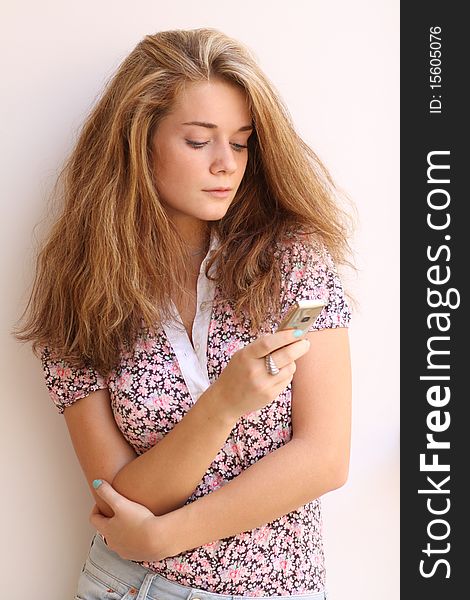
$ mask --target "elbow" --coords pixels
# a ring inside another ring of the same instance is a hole
[[[349,451],[341,451],[334,449],[322,447],[319,451],[309,447],[308,454],[316,456],[314,464],[310,466],[310,471],[313,475],[315,479],[314,485],[318,486],[319,481],[321,481],[321,486],[325,493],[341,487],[347,483],[349,475],[349,460],[350,458]]]
[[[348,477],[348,472],[340,471],[338,471],[335,475],[332,480],[332,485],[331,490],[337,489],[343,486],[347,483]]]
[[[125,490],[121,480],[119,476],[119,472],[115,474],[115,475],[109,483],[115,490],[115,491],[131,500],[127,494],[127,491]]]
[[[329,477],[328,476],[329,482],[330,491],[339,488],[343,486],[347,483],[349,475],[349,460],[335,460],[330,463],[330,467],[328,471]]]
[[[121,471],[117,471],[119,472],[116,472],[110,483],[114,489],[115,487],[116,491],[118,487],[120,487],[119,483],[120,477],[119,479],[119,475]]]

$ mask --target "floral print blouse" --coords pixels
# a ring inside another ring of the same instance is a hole
[[[106,379],[90,368],[77,369],[71,367],[45,347],[42,352],[42,362],[47,389],[60,414],[74,402],[100,388],[108,388],[115,420],[124,437],[140,456],[157,443],[180,421],[202,393],[220,374],[236,351],[256,339],[256,335],[236,317],[229,302],[222,306],[211,303],[217,295],[217,286],[204,275],[204,266],[217,242],[213,236],[208,253],[201,265],[197,288],[197,310],[193,326],[193,346],[174,307],[175,322],[164,325],[151,335],[144,330],[132,350],[123,354],[119,365]],[[317,498],[296,510],[260,527],[186,551],[158,562],[139,562],[145,567],[174,582],[220,594],[253,596],[298,595],[322,591],[326,587],[322,527],[321,499]],[[323,299],[327,304],[308,331],[348,326],[351,315],[335,265],[328,251],[318,244],[293,235],[275,254],[281,265],[283,295],[281,314],[267,324],[273,332],[295,299]],[[250,466],[291,439],[291,383],[275,400],[261,409],[244,415],[236,423],[226,441],[186,504],[190,503],[222,486]]]

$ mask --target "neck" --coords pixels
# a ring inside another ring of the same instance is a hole
[[[189,252],[190,256],[200,257],[206,254],[209,248],[210,244],[210,231],[202,234],[197,238],[193,237],[187,240],[187,245]]]

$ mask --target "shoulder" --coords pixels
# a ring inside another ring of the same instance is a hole
[[[285,237],[276,243],[276,254],[280,261],[280,267],[283,275],[296,275],[301,276],[307,267],[310,269],[315,268],[319,271],[332,271],[336,272],[336,266],[329,251],[324,243],[318,236],[301,232],[295,232]]]
[[[322,300],[327,304],[311,330],[329,327],[348,326],[351,316],[350,308],[346,299],[342,282],[335,263],[330,252],[322,240],[315,236],[299,232],[286,237],[278,246],[282,288],[282,314],[286,313],[288,308],[297,300]]]
[[[107,387],[106,379],[97,371],[90,366],[85,365],[81,366],[74,365],[63,358],[55,351],[48,346],[42,346],[40,350],[40,354],[45,382],[50,396],[60,413],[63,413],[65,407],[69,406],[77,400],[99,389]]]

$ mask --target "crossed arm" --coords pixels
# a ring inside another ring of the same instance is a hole
[[[347,328],[338,328],[319,331],[308,334],[311,344],[309,352],[297,360],[297,367],[292,384],[292,438],[288,443],[267,455],[219,489],[187,505],[183,505],[201,479],[230,432],[231,424],[213,421],[208,413],[195,411],[193,417],[201,419],[212,436],[212,446],[186,448],[186,458],[176,472],[177,462],[169,464],[171,452],[158,454],[156,450],[168,437],[167,446],[178,447],[177,435],[170,437],[180,425],[180,435],[191,432],[187,418],[188,431],[183,433],[183,422],[189,414],[156,446],[137,459],[128,462],[112,481],[113,487],[123,496],[148,507],[155,515],[164,515],[170,547],[166,546],[166,556],[173,556],[183,551],[258,527],[294,510],[317,497],[344,484],[348,474],[350,440],[351,384],[349,350]],[[193,428],[194,439],[204,437],[200,430]],[[181,469],[189,476],[181,477]],[[160,492],[164,486],[166,497]],[[155,529],[155,540],[160,537]],[[132,481],[140,483],[134,488]],[[166,477],[162,479],[165,466]],[[141,477],[145,469],[146,477]]]

